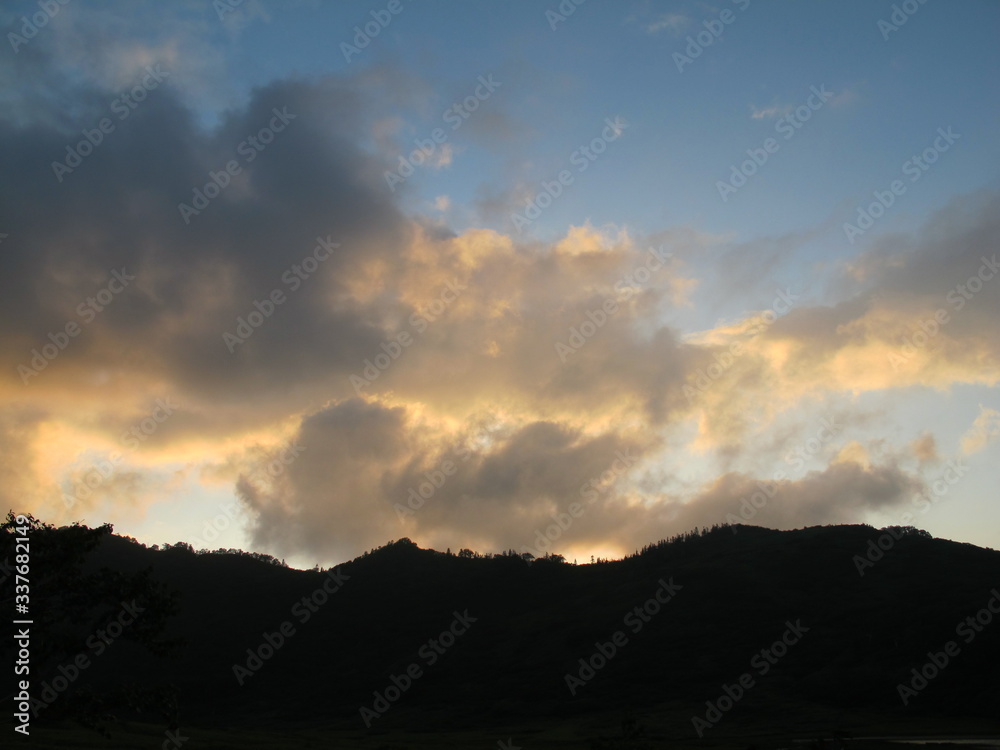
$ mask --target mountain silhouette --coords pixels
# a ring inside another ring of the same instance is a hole
[[[857,524],[781,531],[749,526],[723,526],[656,543],[621,560],[573,566],[557,557],[530,560],[515,552],[484,556],[465,549],[455,554],[420,548],[408,539],[395,541],[330,570],[294,571],[272,557],[233,550],[199,554],[182,544],[158,550],[106,533],[83,561],[82,572],[130,579],[143,574],[174,597],[160,635],[173,649],[159,654],[124,634],[66,690],[111,695],[124,684],[171,692],[177,705],[169,721],[184,726],[259,728],[312,724],[353,737],[446,733],[495,728],[496,742],[521,730],[521,746],[532,747],[653,747],[696,742],[758,742],[760,737],[814,737],[837,730],[854,734],[995,731],[1000,694],[1000,625],[966,622],[1000,607],[1000,553],[906,529],[880,530]],[[35,721],[70,719],[73,701],[58,698]],[[35,679],[51,682],[72,651]],[[110,701],[102,705],[119,722],[128,712]],[[545,737],[560,726],[567,734],[566,745]],[[163,720],[140,708],[140,721]],[[53,541],[72,531],[58,529]]]

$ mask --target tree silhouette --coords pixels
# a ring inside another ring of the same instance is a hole
[[[111,523],[92,529],[77,523],[60,529],[26,514],[16,515],[10,510],[0,528],[0,560],[15,560],[16,538],[23,534],[28,538],[28,578],[30,582],[31,664],[34,685],[55,676],[59,667],[72,663],[78,655],[91,653],[95,634],[119,617],[125,604],[133,603],[141,613],[123,630],[119,638],[140,644],[156,655],[163,655],[180,642],[162,637],[168,618],[177,611],[176,595],[152,579],[149,568],[130,575],[105,568],[96,571],[88,568],[86,559],[113,530]],[[154,711],[165,718],[171,727],[176,727],[176,704],[168,688],[147,685],[123,684],[101,691],[81,688],[74,682],[49,705],[34,704],[35,713],[45,719],[68,718],[108,735],[109,712],[123,708]],[[0,601],[7,612],[14,600],[14,576],[5,579]]]

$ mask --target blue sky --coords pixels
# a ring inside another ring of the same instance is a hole
[[[45,518],[104,522],[151,543],[196,538],[221,509],[233,510],[219,543],[271,552],[300,564],[331,563],[405,533],[426,546],[516,548],[627,446],[643,457],[563,542],[571,555],[618,554],[689,527],[723,521],[757,479],[769,476],[833,414],[846,425],[797,470],[755,522],[782,527],[839,522],[891,524],[956,460],[969,467],[944,499],[912,522],[936,534],[997,547],[1000,513],[991,493],[1000,421],[1000,345],[994,328],[1000,297],[987,262],[996,247],[1000,182],[999,7],[993,2],[584,2],[561,19],[559,2],[242,2],[225,12],[211,2],[90,3],[74,0],[48,19],[34,2],[8,2],[0,14],[8,45],[0,60],[4,180],[0,212],[6,255],[0,438],[11,450],[4,470],[9,490]],[[342,248],[252,336],[231,352],[218,342],[314,243],[316,236],[338,237]],[[73,317],[73,307],[124,264],[139,278],[43,372],[18,369]],[[283,106],[297,117],[190,223],[178,220],[177,209]],[[170,393],[182,405],[85,498],[65,500],[159,396]],[[156,65],[169,73],[77,168],[56,180],[51,167]],[[472,456],[419,514],[397,518],[398,497],[463,443]],[[417,342],[362,390],[348,380],[402,332]],[[607,298],[622,305],[567,361],[554,353]],[[302,457],[256,487],[246,481],[292,442],[307,446]],[[646,264],[651,246],[671,258],[625,295],[614,284]],[[389,177],[437,128],[443,137],[405,180]],[[891,203],[864,233],[844,231],[880,194]],[[739,341],[748,347],[703,388],[705,372]],[[959,309],[947,295],[978,273],[983,284]],[[445,310],[424,333],[406,323],[436,303]],[[561,179],[558,193],[534,218],[525,208]],[[363,48],[343,54],[366,23],[379,31]],[[940,309],[951,315],[927,337],[927,323]],[[460,290],[443,302],[449,280]]]
[[[506,80],[500,107],[526,129],[513,154],[503,154],[524,168],[520,179],[539,182],[563,166],[564,157],[591,139],[605,117],[619,114],[632,124],[629,136],[592,185],[579,184],[569,205],[552,220],[554,233],[569,221],[623,222],[649,233],[670,221],[698,220],[708,230],[750,236],[812,227],[830,219],[843,202],[852,206],[897,173],[902,163],[929,143],[938,127],[951,125],[975,146],[935,171],[935,184],[945,196],[974,185],[996,185],[997,143],[992,137],[999,116],[994,72],[1000,57],[993,44],[1000,14],[994,3],[927,4],[886,40],[876,24],[891,17],[891,6],[872,3],[751,4],[741,12],[739,4],[585,3],[552,30],[538,2],[408,5],[367,48],[346,63],[335,48],[352,37],[350,27],[370,19],[368,6],[350,5],[318,11],[308,6],[269,12],[270,22],[251,21],[236,47],[233,81],[243,92],[278,75],[355,71],[366,66],[393,64],[433,84],[425,118],[407,121],[416,137],[438,122],[441,111],[470,91],[477,76],[491,71]],[[774,132],[775,116],[753,120],[752,111],[802,104],[814,85],[835,91],[839,101],[820,112],[784,147],[785,156],[756,178],[752,196],[723,205],[711,178],[728,174],[730,165]],[[458,165],[439,181],[449,191],[473,192],[505,159],[476,153],[465,171]],[[718,39],[680,72],[671,56],[728,7],[736,17]],[[906,210],[915,220],[941,201],[930,188],[908,198]],[[614,195],[606,186],[617,181],[638,188]],[[676,26],[649,31],[659,20],[677,16]]]

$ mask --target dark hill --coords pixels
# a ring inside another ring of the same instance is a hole
[[[196,553],[182,547],[154,551],[122,537],[107,536],[88,559],[89,571],[105,566],[127,576],[151,566],[151,577],[177,592],[177,614],[168,620],[166,635],[185,642],[164,658],[125,641],[108,649],[77,682],[96,689],[130,679],[140,685],[176,685],[181,723],[249,726],[311,721],[361,732],[368,731],[359,709],[370,707],[371,731],[439,731],[530,722],[574,724],[601,712],[627,713],[656,728],[662,741],[698,741],[693,721],[748,675],[752,684],[705,734],[708,741],[796,725],[805,733],[822,727],[858,731],[860,722],[915,726],[930,717],[951,731],[996,720],[1000,696],[1000,623],[962,630],[962,621],[987,607],[1000,584],[1000,553],[911,532],[891,534],[865,526],[837,526],[779,532],[755,527],[726,527],[653,545],[623,560],[578,566],[544,559],[529,563],[514,554],[483,557],[463,550],[461,556],[420,549],[407,539],[395,542],[327,572],[296,571],[262,555]],[[959,649],[946,666],[904,705],[898,688],[951,640]],[[889,550],[859,574],[859,563],[879,537]],[[404,687],[382,712],[373,693],[395,695],[393,685]],[[616,652],[603,666],[594,654]],[[597,666],[590,680],[581,658]]]

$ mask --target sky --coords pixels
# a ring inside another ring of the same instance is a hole
[[[0,500],[55,524],[107,522],[148,545],[186,541],[199,549],[239,547],[275,555],[296,566],[331,565],[403,536],[424,547],[614,557],[696,527],[743,522],[783,529],[837,523],[916,526],[942,537],[1000,549],[997,467],[1000,454],[1000,138],[1000,6],[993,2],[525,1],[413,2],[5,2],[0,14],[0,360]]]

